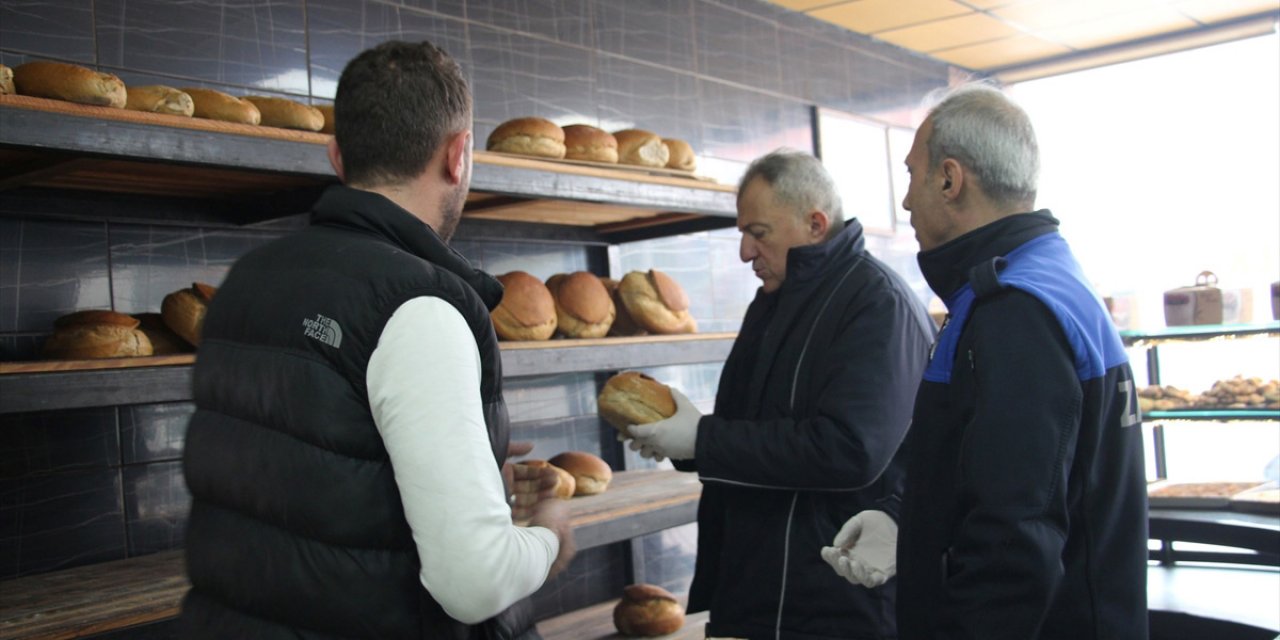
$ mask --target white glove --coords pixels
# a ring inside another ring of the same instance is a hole
[[[821,556],[840,575],[850,582],[870,588],[879,587],[896,574],[896,548],[898,528],[896,522],[883,511],[869,510],[860,513],[848,520],[836,536],[831,547],[822,547]]]
[[[693,459],[695,455],[698,425],[703,415],[691,401],[676,389],[672,387],[671,392],[676,405],[676,412],[670,418],[652,423],[640,425],[629,425],[628,430],[634,438],[629,448],[639,452],[643,457],[652,458],[660,462],[664,457],[679,460]]]

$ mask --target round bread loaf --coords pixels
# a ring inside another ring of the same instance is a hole
[[[12,69],[4,65],[0,64],[0,95],[13,95],[15,92],[15,87],[13,79],[14,75]]]
[[[636,424],[648,424],[669,418],[676,413],[677,408],[670,387],[640,372],[626,371],[612,376],[604,385],[598,397],[598,415],[625,435],[630,437],[629,426]]]
[[[160,85],[146,85],[127,88],[127,99],[125,108],[132,110],[190,117],[194,114],[194,102],[190,95],[180,90],[171,87]]]
[[[258,125],[261,121],[261,113],[255,105],[247,100],[233,96],[217,90],[204,88],[182,88],[194,101],[194,117],[244,124]]]
[[[523,271],[513,271],[496,277],[505,288],[501,302],[492,312],[491,316],[497,335],[504,340],[547,340],[554,334],[557,326],[556,306],[548,288],[541,280]]]
[[[557,473],[557,483],[554,489],[554,497],[565,499],[569,499],[575,494],[576,488],[576,481],[574,476],[567,471],[544,460],[536,459],[531,459],[518,462],[518,464],[533,468],[551,468]]]
[[[538,117],[527,117],[510,120],[501,124],[488,136],[486,150],[533,156],[560,159],[565,158],[565,133],[559,126],[549,120]]]
[[[575,124],[563,127],[566,148],[565,159],[584,160],[616,164],[618,160],[618,144],[616,138],[611,134],[599,128],[583,124]]]
[[[216,292],[216,288],[202,283],[194,283],[191,288],[180,290],[166,295],[161,304],[161,314],[165,324],[175,333],[194,346],[199,345],[208,304]]]
[[[152,346],[152,355],[165,355],[177,353],[184,353],[192,351],[191,345],[171,330],[164,322],[161,313],[142,313],[133,315],[140,322],[138,329],[145,333]]]
[[[623,164],[661,168],[666,166],[669,158],[669,153],[660,136],[648,131],[637,129],[628,129],[613,133],[618,145],[619,164]]]
[[[674,595],[659,586],[647,584],[633,584],[624,588],[623,596],[612,612],[615,626],[621,635],[647,637],[667,635],[679,630],[684,625],[684,610]]]
[[[600,338],[607,334],[616,314],[616,310],[608,292],[597,276],[583,270],[569,274],[556,274],[546,282],[555,303],[558,332],[568,338]]]
[[[646,330],[637,323],[626,309],[618,291],[619,281],[609,278],[601,278],[601,281],[609,292],[615,307],[615,318],[608,332],[607,336],[630,336],[647,334]]]
[[[693,172],[696,168],[696,157],[691,146],[683,140],[670,138],[665,138],[661,141],[668,150],[668,160],[666,166],[667,168]]]
[[[626,274],[619,284],[619,295],[630,314],[640,326],[653,333],[664,334],[695,333],[697,329],[696,320],[688,313],[689,301],[687,295],[676,281],[660,271],[652,269],[647,272],[633,271]]]
[[[324,123],[320,131],[322,133],[335,134],[335,124],[334,109],[333,105],[325,105],[313,105],[313,107],[321,113],[324,119]]]
[[[127,91],[122,79],[112,74],[98,72],[78,65],[47,61],[35,61],[22,64],[14,69],[14,85],[17,93],[21,95],[48,98],[89,105],[123,108],[127,101]]]
[[[569,451],[558,454],[549,460],[550,464],[567,472],[575,479],[575,488],[574,495],[578,496],[593,495],[604,492],[612,478],[612,471],[609,465],[602,459],[590,453],[578,451]]]
[[[44,357],[55,359],[88,359],[153,355],[152,346],[144,332],[138,329],[139,321],[129,315],[107,310],[89,310],[76,312],[59,318],[54,323],[55,331],[44,343],[42,351]]]
[[[320,131],[324,126],[325,122],[324,115],[315,108],[286,98],[253,95],[243,98],[255,106],[260,114],[260,124],[264,126],[311,131]]]

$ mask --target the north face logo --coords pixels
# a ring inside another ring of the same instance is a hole
[[[315,319],[304,319],[303,323],[305,336],[319,341],[335,348],[339,348],[342,340],[342,331],[340,326],[336,321],[318,313]]]

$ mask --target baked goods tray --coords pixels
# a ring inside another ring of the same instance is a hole
[[[477,161],[497,164],[506,158],[535,163],[540,163],[561,169],[567,166],[572,166],[596,169],[602,171],[633,176],[668,177],[705,182],[714,185],[719,184],[715,179],[688,171],[673,169],[581,160],[545,158],[495,151],[476,151],[475,156]],[[727,185],[723,186],[733,189]]]
[[[1221,510],[1231,508],[1233,496],[1257,487],[1262,483],[1257,481],[1245,482],[1172,482],[1165,480],[1147,485],[1149,508],[1175,508]]]
[[[1271,481],[1233,495],[1230,501],[1230,506],[1232,510],[1249,513],[1254,513],[1270,515],[1280,515],[1280,481]]]

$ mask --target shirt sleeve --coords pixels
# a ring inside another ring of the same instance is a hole
[[[420,582],[451,617],[472,625],[497,614],[541,587],[557,554],[559,541],[553,532],[542,527],[514,527],[501,476],[488,439],[480,393],[481,364],[477,345],[462,315],[450,304],[435,297],[419,297],[402,304],[389,320],[370,359],[366,377],[371,411],[390,458],[403,506],[421,561]]]

